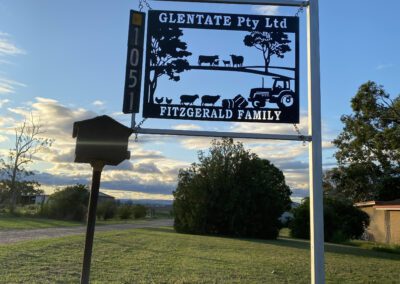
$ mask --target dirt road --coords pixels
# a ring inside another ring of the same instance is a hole
[[[49,238],[60,237],[64,236],[73,235],[84,234],[86,231],[86,226],[78,226],[76,227],[70,227],[50,228],[40,229],[18,230],[14,230],[0,231],[0,244],[14,243],[22,241]],[[106,225],[96,226],[96,232],[100,232],[116,230],[123,230],[139,228],[160,227],[173,225],[173,219],[161,219],[159,220],[154,220],[141,222],[130,224],[122,224]]]

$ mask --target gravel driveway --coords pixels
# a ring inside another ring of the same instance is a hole
[[[64,236],[73,235],[84,234],[86,231],[86,226],[78,226],[76,227],[70,227],[50,228],[40,229],[18,230],[14,230],[0,231],[0,244],[14,243],[22,241],[49,238],[60,237]],[[124,224],[104,225],[96,226],[95,232],[99,232],[117,230],[122,230],[140,228],[171,226],[173,225],[173,219],[160,219],[158,220],[154,220],[131,224]]]

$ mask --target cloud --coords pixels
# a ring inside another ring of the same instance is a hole
[[[95,106],[101,107],[104,106],[105,103],[104,102],[99,100],[96,100],[91,103]]]
[[[191,150],[204,150],[210,147],[211,146],[211,142],[214,138],[207,137],[185,138],[181,137],[183,138],[178,139],[180,140],[180,144],[185,148]]]
[[[7,109],[11,112],[24,117],[30,116],[31,113],[39,122],[39,124],[43,125],[42,129],[47,137],[55,139],[63,142],[67,141],[72,142],[72,128],[74,122],[91,118],[92,118],[98,115],[96,113],[82,108],[73,109],[63,105],[56,100],[40,97],[36,97],[34,102],[31,105],[31,110],[25,107],[11,108]]]
[[[10,100],[6,99],[0,99],[0,108],[1,108],[6,104],[10,102]]]
[[[254,6],[253,5],[252,10],[259,14],[264,15],[277,15],[279,11],[279,7],[277,6]]]
[[[237,132],[253,133],[284,134],[288,134],[297,135],[297,133],[293,125],[294,124],[262,123],[241,123],[237,122],[232,124],[231,130]],[[297,125],[302,135],[307,135],[308,131],[308,118],[305,112],[300,115],[300,123]]]
[[[377,70],[381,70],[390,68],[394,66],[394,64],[390,63],[386,64],[379,64],[376,68]]]
[[[179,124],[172,126],[172,129],[181,130],[202,130],[203,128],[201,126],[193,124]]]
[[[276,166],[287,171],[289,170],[293,171],[294,170],[308,170],[309,166],[308,163],[307,163],[300,161],[278,161],[276,164]]]
[[[14,55],[26,54],[26,52],[22,49],[16,46],[17,45],[10,40],[10,35],[6,33],[0,33],[0,56],[9,55],[7,56]]]
[[[291,199],[296,202],[300,202],[299,203],[303,200],[302,199],[309,196],[309,190],[307,189],[291,189],[292,191]]]
[[[49,187],[55,187],[72,185],[77,184],[83,184],[88,185],[90,182],[91,177],[89,171],[89,174],[85,176],[76,176],[61,174],[54,175],[54,174],[43,172],[38,172],[36,171],[34,176],[33,178],[41,184],[46,186]]]
[[[10,94],[15,93],[16,87],[26,87],[26,85],[22,83],[4,78],[0,78],[0,94]]]
[[[148,201],[151,200],[157,200],[157,203],[161,201],[165,202],[166,200],[171,201],[173,200],[173,196],[169,194],[155,194],[139,192],[131,191],[127,191],[108,189],[102,189],[101,192],[103,192],[112,196],[113,196],[118,199],[123,199],[142,200]]]
[[[150,162],[152,163],[142,163],[135,165],[133,170],[136,172],[141,173],[157,173],[161,174],[161,173],[160,169],[155,165],[157,164]]]
[[[328,141],[324,140],[326,141],[322,141],[322,146],[323,150],[334,149],[335,149],[335,145],[330,140]]]
[[[159,151],[149,150],[145,150],[138,148],[133,148],[135,149],[131,150],[131,160],[138,160],[157,159],[163,159],[166,157]]]

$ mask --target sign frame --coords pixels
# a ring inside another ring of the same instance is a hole
[[[307,52],[308,86],[308,118],[309,124],[308,135],[301,136],[297,135],[264,134],[256,133],[218,132],[163,129],[141,128],[140,123],[136,126],[136,118],[135,113],[132,113],[131,127],[137,133],[163,135],[171,135],[239,138],[309,141],[309,180],[310,202],[310,239],[311,261],[311,283],[316,284],[325,283],[324,256],[324,231],[323,208],[322,173],[322,149],[321,126],[321,97],[320,74],[320,51],[319,28],[319,5],[318,0],[299,1],[297,0],[154,0],[158,1],[182,2],[195,3],[205,3],[258,5],[287,6],[306,8],[307,12]]]

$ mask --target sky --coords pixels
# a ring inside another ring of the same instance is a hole
[[[100,115],[109,115],[126,126],[130,126],[131,116],[122,112],[122,106],[126,58],[129,9],[138,9],[138,1],[79,0],[0,0],[0,156],[5,157],[13,142],[13,130],[30,112],[41,122],[45,137],[54,139],[53,146],[37,155],[30,167],[45,191],[49,193],[63,186],[79,183],[90,184],[91,170],[90,165],[73,163],[75,144],[72,134],[73,122],[91,118]],[[331,142],[340,132],[343,127],[339,119],[342,115],[351,113],[350,102],[360,85],[370,80],[382,85],[389,94],[396,97],[400,92],[400,43],[398,15],[400,4],[397,0],[386,0],[379,4],[370,0],[337,1],[320,1],[321,106],[322,116],[323,163],[324,170],[335,166],[334,148]],[[139,135],[137,143],[131,136],[129,147],[131,159],[116,167],[107,167],[103,173],[101,190],[118,198],[147,199],[172,199],[171,193],[175,189],[179,169],[187,167],[197,160],[198,151],[208,149],[211,139],[205,138]],[[299,142],[263,140],[243,140],[245,147],[263,158],[267,158],[283,171],[294,197],[308,196],[308,147]],[[203,122],[147,119],[142,127],[153,128],[291,134],[296,134],[293,125],[278,124]],[[149,1],[151,8],[158,10],[195,11],[204,12],[294,16],[298,8],[269,6],[203,4]],[[306,15],[304,11],[300,16],[300,132],[307,134],[307,118]],[[235,84],[240,89],[240,77],[233,80],[222,80],[213,83],[221,89],[235,91]],[[207,46],[208,37],[197,37],[196,47]],[[227,33],[225,45],[228,55],[230,37]],[[225,50],[225,46],[218,46],[218,52]],[[142,120],[139,113],[136,120]]]

